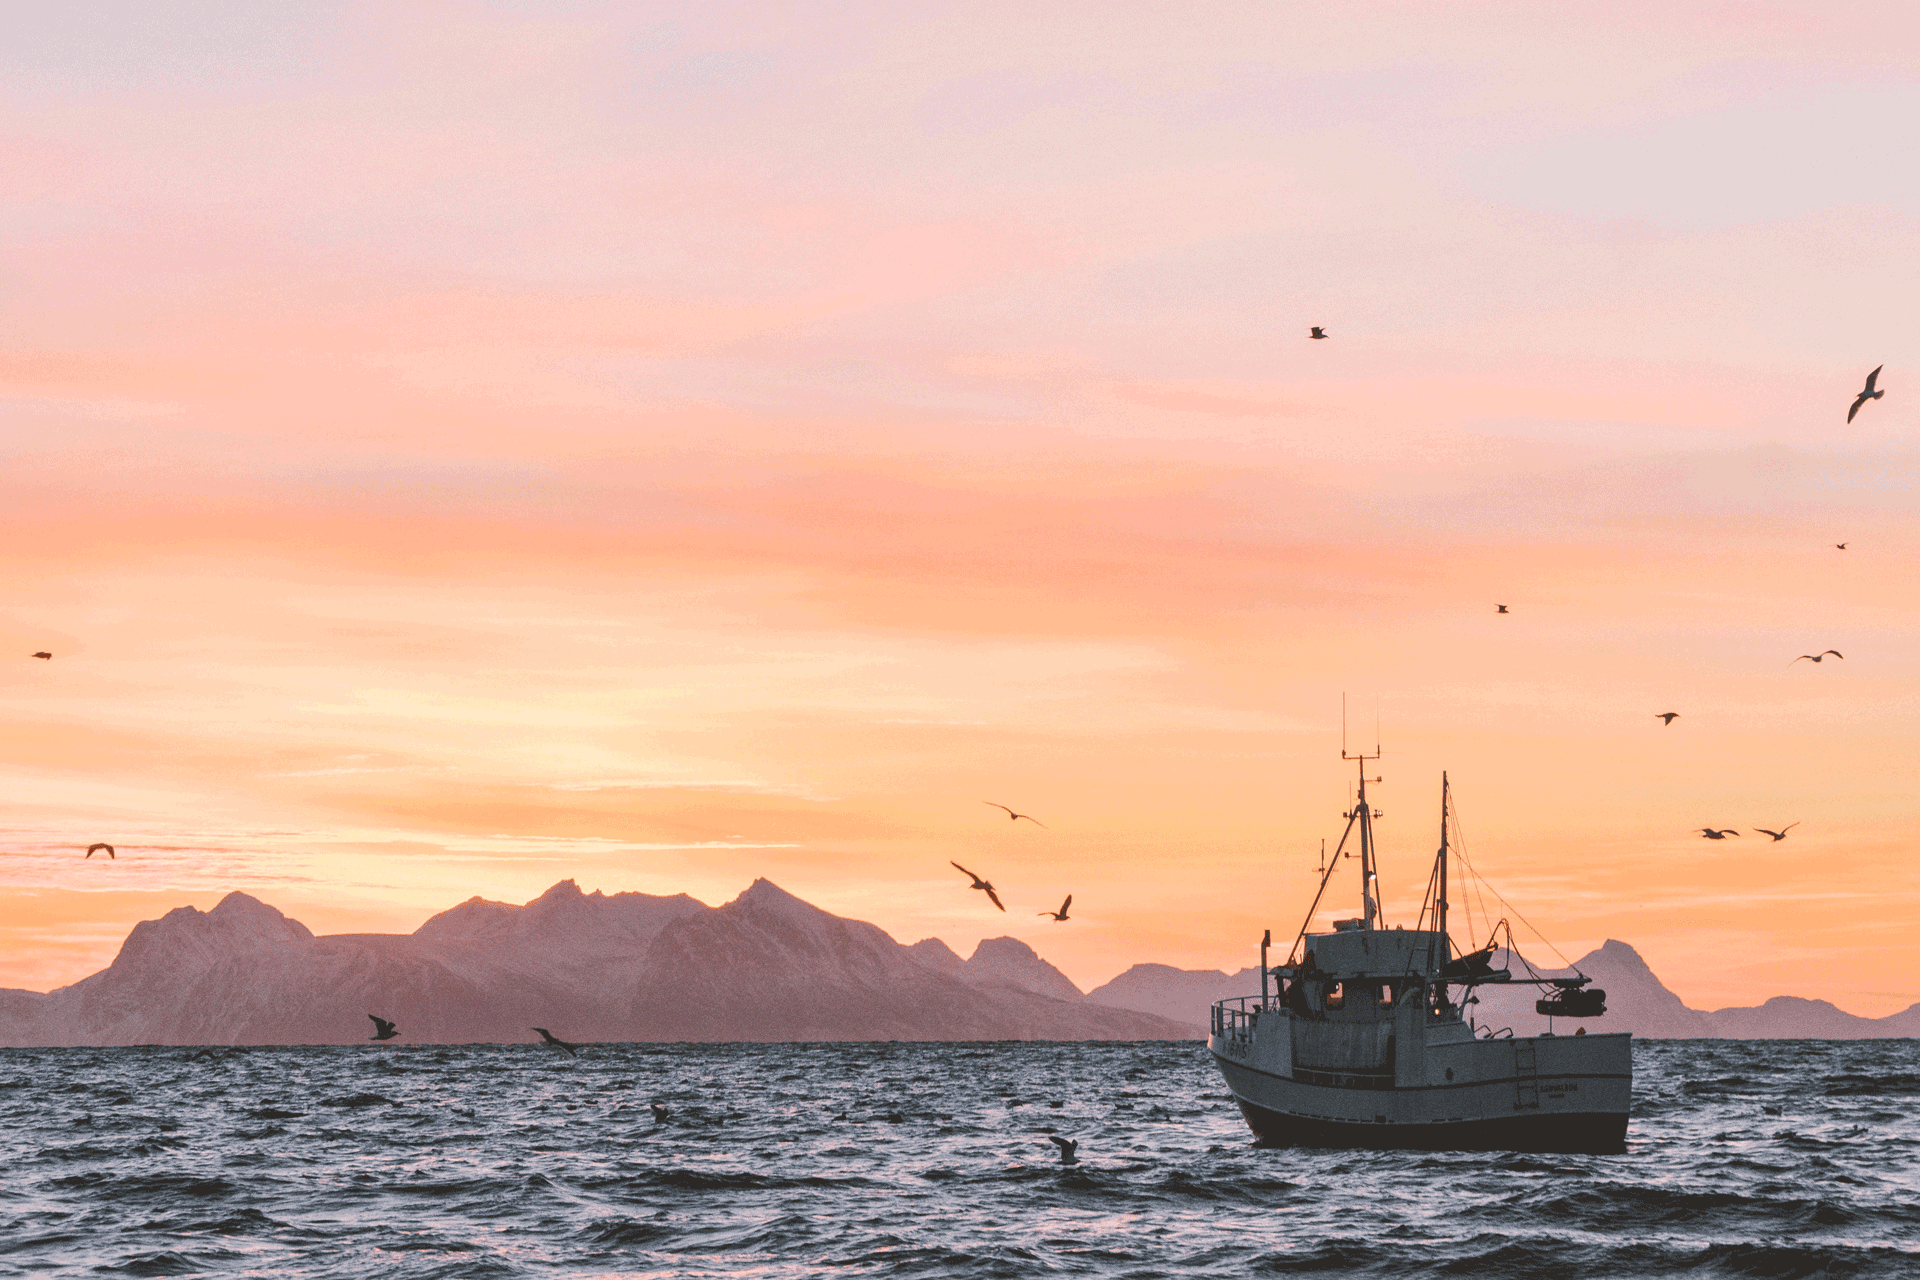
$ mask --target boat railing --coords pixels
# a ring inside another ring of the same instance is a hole
[[[1247,1039],[1252,1037],[1255,1024],[1263,1009],[1274,1007],[1269,999],[1255,995],[1218,1000],[1212,1007],[1212,1033],[1216,1036]]]

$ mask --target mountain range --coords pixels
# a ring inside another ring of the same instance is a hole
[[[716,1041],[1094,1039],[1181,1039],[1193,1035],[1192,1023],[1086,1000],[1067,978],[1017,939],[989,939],[964,961],[936,938],[905,947],[873,924],[832,916],[761,878],[733,901],[712,908],[686,896],[584,893],[569,879],[522,907],[474,898],[430,919],[411,934],[314,935],[304,926],[245,893],[230,893],[208,912],[185,906],[134,927],[109,968],[52,993],[0,990],[0,1045],[255,1044],[348,1043],[371,1036],[370,1013],[394,1021],[409,1043],[526,1041],[539,1025],[570,1041]]]
[[[964,960],[938,938],[902,945],[873,924],[834,916],[761,879],[732,901],[713,908],[685,895],[587,894],[566,879],[522,907],[475,898],[431,918],[411,934],[315,934],[268,904],[236,891],[205,912],[187,906],[134,926],[110,967],[51,993],[0,989],[0,1045],[335,1044],[368,1039],[371,1013],[393,1021],[411,1043],[528,1041],[541,1025],[572,1041],[1061,1040],[1201,1038],[1212,1001],[1259,991],[1259,970],[1193,971],[1142,963],[1086,994],[1024,942],[1008,937],[985,940]],[[1856,1038],[1920,1036],[1920,1004],[1885,1019],[1856,1018],[1826,1002],[1780,997],[1754,1008],[1695,1011],[1662,985],[1630,945],[1611,940],[1575,965],[1608,992],[1608,1016],[1592,1026],[1653,1037]],[[1535,987],[1479,987],[1475,1020],[1524,1035],[1547,1027],[1533,1009]]]

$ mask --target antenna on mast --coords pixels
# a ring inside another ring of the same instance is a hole
[[[1343,693],[1342,759],[1359,762],[1359,783],[1357,801],[1351,817],[1358,821],[1360,841],[1363,928],[1374,929],[1376,916],[1380,915],[1376,893],[1377,877],[1371,827],[1371,822],[1376,815],[1367,797],[1365,767],[1366,762],[1380,759],[1382,754],[1377,740],[1375,752],[1370,755],[1361,750],[1349,753],[1345,741],[1345,697]]]

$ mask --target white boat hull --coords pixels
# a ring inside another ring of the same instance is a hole
[[[1631,1091],[1631,1037],[1626,1034],[1461,1040],[1425,1045],[1420,1062],[1401,1061],[1394,1072],[1341,1074],[1293,1069],[1284,1018],[1263,1018],[1265,1036],[1214,1035],[1208,1044],[1233,1096],[1261,1144],[1358,1148],[1596,1153],[1624,1152]]]

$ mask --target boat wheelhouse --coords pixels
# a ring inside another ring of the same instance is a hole
[[[1261,993],[1219,1002],[1213,1008],[1209,1047],[1237,1104],[1262,1145],[1604,1153],[1624,1152],[1632,1085],[1631,1033],[1514,1036],[1510,1030],[1478,1026],[1471,1014],[1475,987],[1511,981],[1512,938],[1508,930],[1507,967],[1494,968],[1500,925],[1484,947],[1456,955],[1447,932],[1450,792],[1443,774],[1440,844],[1417,927],[1385,927],[1379,906],[1365,763],[1379,756],[1341,754],[1360,763],[1358,799],[1286,963],[1269,970],[1267,942],[1262,942]],[[1339,862],[1357,835],[1362,913],[1321,934],[1307,932]],[[1589,987],[1587,977],[1548,979],[1529,974],[1518,978],[1542,987],[1536,1010],[1551,1017],[1590,1018],[1605,1014],[1605,993]]]

